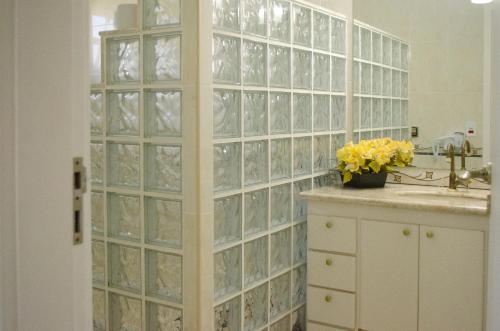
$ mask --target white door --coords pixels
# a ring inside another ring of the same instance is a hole
[[[483,315],[484,233],[479,231],[451,229],[421,226],[420,233],[419,320],[419,331],[482,331]]]
[[[361,279],[360,298],[360,328],[364,330],[377,331],[408,331],[417,330],[418,296],[418,253],[419,235],[418,226],[412,225],[371,221],[361,221],[360,275]]]
[[[0,285],[2,292],[9,292],[9,302],[2,302],[0,317],[0,330],[5,331],[91,331],[91,275],[89,198],[88,194],[83,197],[85,207],[82,215],[83,244],[73,246],[73,157],[82,156],[88,166],[88,150],[87,109],[89,85],[88,74],[88,20],[87,0],[50,1],[7,0],[2,2],[2,18],[9,17],[9,25],[1,36],[0,53],[12,64],[15,77],[7,75],[1,78],[13,89],[7,96],[13,100],[11,107],[1,110],[14,115],[1,128],[10,127],[13,133],[7,142],[14,150],[12,157],[1,161],[16,166],[11,168],[11,204],[1,206],[13,216],[2,220],[3,226],[12,225],[15,229],[9,237],[2,233],[2,248],[8,241],[14,249],[8,252],[14,261],[2,269],[2,276],[13,281]]]

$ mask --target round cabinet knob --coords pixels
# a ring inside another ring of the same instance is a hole
[[[411,233],[410,229],[404,229],[402,232],[404,236],[408,237]]]
[[[325,226],[329,229],[333,227],[333,223],[331,222],[326,222]]]
[[[331,266],[333,263],[332,259],[328,258],[329,259],[326,259],[325,263],[327,266]]]
[[[429,238],[430,239],[434,237],[434,233],[432,231],[428,231],[426,234],[427,238]]]
[[[330,295],[326,295],[325,298],[325,302],[330,303],[332,300],[332,296]]]

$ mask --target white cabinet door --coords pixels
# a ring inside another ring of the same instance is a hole
[[[420,233],[420,248],[419,331],[482,331],[483,315],[484,238],[484,233],[479,231],[450,229],[421,226]]]
[[[372,331],[412,331],[417,330],[418,298],[418,226],[374,221],[361,221],[360,271],[361,276],[360,293],[360,329]]]

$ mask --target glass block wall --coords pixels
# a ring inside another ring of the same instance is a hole
[[[365,139],[388,137],[399,140],[404,139],[410,139],[410,131],[408,125],[408,103],[409,47],[407,43],[384,32],[357,21],[353,29],[353,92],[354,92],[352,113],[353,121],[353,138],[354,142]]]
[[[232,330],[305,330],[306,266],[306,206],[298,196],[300,192],[325,183],[325,177],[334,151],[345,142],[346,126],[346,21],[342,18],[295,1],[277,0],[213,0],[212,68],[213,176],[213,239],[214,329],[218,331]]]
[[[185,136],[195,125],[187,121],[195,110],[190,104],[196,92],[186,89],[189,74],[183,61],[191,37],[185,35],[180,0],[145,0],[140,2],[138,20],[141,27],[138,31],[115,31],[102,33],[103,81],[92,86],[90,98],[91,110],[91,183],[92,235],[94,331],[111,330],[183,330],[186,326],[184,306],[189,289],[183,285],[188,281],[186,258],[186,240],[189,226],[186,220],[187,211],[197,203],[195,199],[185,200],[184,195],[194,187],[186,178],[187,169],[185,153],[193,147],[186,143]],[[183,10],[189,10],[189,4]]]

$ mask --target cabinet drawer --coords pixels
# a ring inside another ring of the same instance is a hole
[[[333,327],[323,325],[312,323],[308,323],[307,328],[308,331],[347,331],[344,329],[340,329]]]
[[[308,238],[309,248],[314,249],[347,253],[355,254],[356,250],[356,219],[337,217],[330,217],[314,215],[309,215],[308,220]]]
[[[355,291],[356,275],[356,259],[355,257],[310,251],[308,254],[308,267],[309,283],[313,285],[348,291]]]
[[[348,328],[354,328],[355,322],[355,296],[354,294],[319,288],[308,286],[307,305],[308,319],[314,321],[338,326]]]

